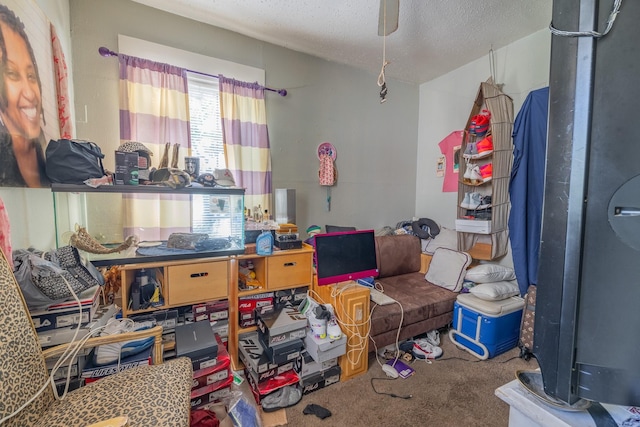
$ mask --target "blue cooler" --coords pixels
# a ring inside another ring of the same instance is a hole
[[[524,299],[517,296],[497,301],[489,301],[478,298],[468,292],[467,294],[459,294],[454,305],[453,327],[448,334],[454,344],[483,360],[496,356],[515,347],[519,337],[521,320],[524,303]]]

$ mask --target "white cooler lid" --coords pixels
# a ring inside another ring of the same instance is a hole
[[[470,293],[464,293],[457,296],[457,301],[460,305],[481,313],[493,316],[499,316],[508,314],[521,309],[524,307],[524,299],[518,296],[514,296],[501,300],[494,301],[484,300],[477,297]]]

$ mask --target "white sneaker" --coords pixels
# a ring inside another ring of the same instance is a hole
[[[427,333],[427,337],[425,338],[428,342],[434,346],[439,346],[440,344],[440,338],[439,331],[436,329],[432,330]]]
[[[442,350],[440,347],[433,345],[426,340],[428,339],[419,339],[414,341],[412,352],[415,357],[421,359],[435,359],[439,358],[442,354]]]
[[[337,339],[341,338],[342,334],[341,328],[340,327],[335,316],[332,316],[331,320],[327,323],[327,334],[330,339]]]

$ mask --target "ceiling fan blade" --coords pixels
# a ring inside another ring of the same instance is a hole
[[[399,0],[380,0],[378,35],[383,36],[389,35],[398,29],[399,4]],[[386,17],[385,14],[385,5],[386,7]]]

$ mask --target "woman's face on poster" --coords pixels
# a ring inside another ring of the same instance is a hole
[[[6,107],[2,114],[5,124],[12,135],[18,135],[28,139],[33,139],[39,136],[41,129],[41,113],[42,109],[41,96],[35,65],[30,56],[26,41],[17,33],[4,24],[0,24],[5,43],[7,56],[6,61],[6,67],[4,71],[4,79],[6,98]]]

